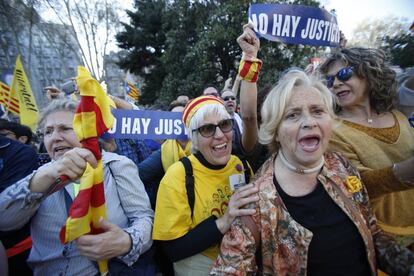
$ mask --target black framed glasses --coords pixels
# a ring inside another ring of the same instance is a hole
[[[225,101],[233,100],[232,101],[236,100],[237,99],[233,96],[227,96],[222,99]]]
[[[346,67],[345,67],[339,70],[336,75],[326,75],[326,80],[327,84],[326,84],[328,88],[334,87],[333,86],[335,78],[335,76],[338,80],[343,81],[348,81],[353,75],[353,67],[352,66]]]
[[[218,124],[206,124],[201,126],[193,131],[198,131],[202,137],[208,138],[214,136],[216,132],[217,127],[219,127],[222,132],[225,133],[232,131],[233,125],[233,120],[231,119],[221,120]]]

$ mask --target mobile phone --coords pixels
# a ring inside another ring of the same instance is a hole
[[[75,81],[71,80],[67,82],[62,85],[61,90],[67,95],[69,95],[77,91],[77,86]]]

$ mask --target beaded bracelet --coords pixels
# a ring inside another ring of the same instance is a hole
[[[256,58],[249,58],[243,57],[241,61],[240,60],[239,70],[239,74],[242,79],[253,83],[257,82],[258,76],[262,65],[262,61],[260,59]]]

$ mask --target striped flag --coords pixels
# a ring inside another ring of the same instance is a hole
[[[130,81],[126,81],[125,84],[125,89],[127,96],[134,100],[136,102],[140,101],[139,100],[139,93],[140,95],[139,89],[136,88]]]
[[[80,180],[80,190],[69,211],[68,218],[65,226],[61,229],[60,238],[63,243],[72,241],[85,234],[97,234],[102,233],[102,229],[99,228],[98,223],[101,217],[106,219],[105,200],[104,194],[103,173],[102,157],[98,143],[98,137],[111,128],[114,121],[114,118],[111,112],[107,95],[97,81],[91,77],[90,73],[83,67],[79,66],[78,70],[77,83],[81,99],[74,118],[74,129],[83,147],[92,151],[98,161],[98,165],[95,170],[88,163],[86,169]],[[100,272],[103,274],[107,272],[107,260],[98,262]]]
[[[6,84],[0,81],[0,104],[2,104],[5,108],[7,110],[19,116],[20,112],[19,99],[15,97],[10,97],[10,87]]]

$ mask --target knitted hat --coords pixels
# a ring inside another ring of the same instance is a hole
[[[183,112],[182,120],[184,123],[184,125],[188,128],[192,117],[201,107],[210,104],[220,104],[224,106],[224,102],[220,98],[212,96],[201,96],[194,99],[193,99],[187,103]]]

